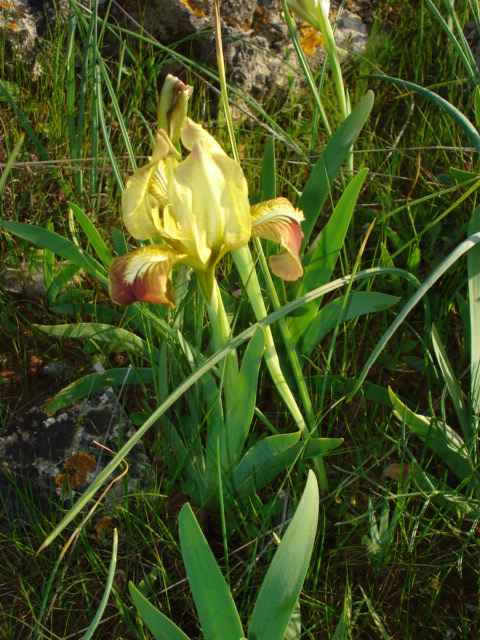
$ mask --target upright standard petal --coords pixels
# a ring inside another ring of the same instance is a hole
[[[175,303],[173,286],[168,276],[174,264],[185,257],[167,247],[156,245],[149,245],[113,259],[109,267],[109,290],[111,299],[116,303],[122,305],[128,305],[134,302],[151,302],[173,307]]]
[[[239,248],[247,244],[251,234],[251,226],[247,184],[241,169],[235,161],[227,156],[218,144],[203,128],[186,118],[182,130],[182,143],[192,151],[182,163],[166,162],[169,207],[164,220],[166,234],[179,240],[185,248],[192,260],[188,263],[197,270],[205,271],[213,266],[228,251]]]
[[[157,143],[152,157],[149,163],[137,171],[127,182],[126,188],[122,194],[122,203],[123,221],[128,231],[134,238],[142,240],[150,239],[162,235],[162,219],[164,207],[168,204],[165,168],[165,158],[179,159],[179,155],[164,131],[160,130],[157,136]]]
[[[269,261],[270,268],[275,275],[289,281],[296,281],[303,273],[303,268],[299,256],[299,252],[303,236],[300,223],[304,220],[303,212],[297,209],[285,198],[276,198],[258,204],[251,207],[252,225],[252,234],[281,244],[286,249],[279,254],[270,256]]]

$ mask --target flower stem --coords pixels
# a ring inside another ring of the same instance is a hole
[[[201,291],[204,298],[212,329],[213,340],[215,351],[222,349],[227,343],[231,337],[231,327],[225,309],[217,281],[212,272],[205,273],[197,272],[197,276]],[[236,351],[232,351],[225,359],[225,363],[223,369],[223,385],[226,409],[232,406],[236,395],[238,379],[238,360]]]
[[[306,442],[311,436],[311,431],[305,420],[293,394],[284,377],[278,357],[270,327],[264,327],[266,342],[264,358],[273,381],[278,391],[285,403],[302,435],[302,437]],[[263,319],[267,314],[265,305],[249,248],[245,247],[231,253],[238,269],[257,320]],[[328,480],[323,458],[318,457],[313,459],[314,468],[322,495],[326,495],[329,491]]]

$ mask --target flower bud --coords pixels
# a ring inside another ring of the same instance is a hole
[[[187,114],[188,105],[188,101],[193,92],[193,87],[189,86],[173,75],[168,74],[164,83],[160,96],[157,121],[158,129],[163,129],[167,134],[174,145],[178,142],[183,121]]]

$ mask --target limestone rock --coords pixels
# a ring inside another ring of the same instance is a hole
[[[20,0],[0,1],[0,39],[4,46],[5,63],[8,68],[16,57],[20,57],[25,65],[30,71],[35,78],[40,74],[40,68],[36,59],[34,49],[37,37],[37,28],[35,18],[30,11],[27,5]]]
[[[31,521],[39,509],[53,518],[56,508],[69,508],[72,502],[91,482],[110,460],[110,454],[96,445],[95,440],[115,451],[134,433],[134,427],[122,410],[112,389],[108,388],[51,416],[39,408],[33,408],[21,419],[14,421],[0,436],[0,521],[11,522],[16,519]],[[150,465],[140,442],[134,448],[128,456],[129,469],[126,478],[129,491],[141,490],[149,476]],[[114,499],[125,487],[121,480],[115,484],[107,495],[106,500]],[[115,475],[119,475],[121,471],[119,466]]]
[[[280,0],[223,0],[221,7],[222,33],[225,61],[229,80],[232,86],[254,98],[264,106],[270,98],[282,100],[301,77],[299,63],[285,23],[282,17],[282,8]],[[134,19],[147,24],[149,32],[164,45],[171,45],[183,39],[183,44],[175,46],[175,50],[199,63],[215,67],[216,59],[213,32],[213,0],[150,0],[137,10],[128,4],[128,10]],[[343,11],[336,28],[336,40],[340,49],[360,52],[365,46],[368,31],[367,22],[356,12],[357,2],[352,0],[349,4],[350,9]],[[298,20],[300,39],[313,70],[317,70],[325,55],[321,37],[314,29]],[[337,15],[339,3],[332,3],[331,20]],[[360,10],[365,14],[365,7],[359,3]],[[182,74],[176,69],[172,69],[173,73]]]

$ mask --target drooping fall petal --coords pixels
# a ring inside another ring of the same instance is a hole
[[[123,221],[129,233],[135,238],[141,240],[151,239],[160,235],[163,227],[162,219],[164,207],[168,204],[167,193],[167,187],[165,171],[165,158],[176,159],[180,157],[178,153],[164,131],[160,130],[157,135],[156,147],[149,163],[137,171],[127,182],[126,188],[122,194],[122,201]]]
[[[109,267],[109,290],[111,299],[119,305],[128,305],[134,302],[151,302],[172,307],[175,303],[173,286],[168,276],[174,264],[184,256],[166,247],[158,245],[149,245],[113,259]]]
[[[285,250],[279,254],[270,256],[269,261],[270,268],[275,275],[285,280],[292,281],[297,280],[303,273],[303,268],[299,256],[299,252],[303,236],[300,224],[304,219],[303,213],[297,209],[285,198],[276,198],[258,204],[251,207],[252,227],[252,234],[281,244]]]

